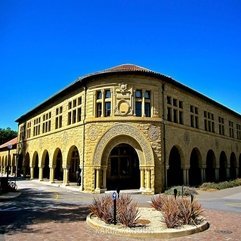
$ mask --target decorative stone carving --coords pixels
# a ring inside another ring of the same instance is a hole
[[[91,125],[89,128],[88,133],[88,138],[92,141],[96,140],[96,139],[98,136],[98,130],[96,126],[95,125]]]
[[[155,141],[159,138],[160,134],[160,131],[158,127],[152,125],[150,127],[149,126],[148,135],[151,141]]]
[[[131,98],[132,94],[131,94],[132,92],[130,88],[129,90],[127,84],[122,83],[116,88],[116,92],[115,97],[116,98],[115,103],[116,103],[115,110],[115,115],[120,115],[125,116],[123,115],[128,115],[132,114]]]

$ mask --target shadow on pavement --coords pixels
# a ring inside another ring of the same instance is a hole
[[[6,233],[10,234],[14,232],[28,232],[32,231],[29,225],[34,224],[46,222],[64,223],[71,222],[76,222],[85,221],[87,215],[89,211],[87,206],[83,206],[70,203],[65,203],[58,200],[58,193],[54,192],[50,192],[44,191],[38,192],[38,189],[22,189],[22,195],[15,199],[10,201],[5,202],[0,204],[0,235]]]

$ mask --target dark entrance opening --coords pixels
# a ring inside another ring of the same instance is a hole
[[[219,177],[220,181],[225,181],[227,178],[227,172],[226,174],[227,166],[227,158],[225,152],[222,152],[220,156],[220,162]]]
[[[196,149],[194,149],[191,154],[190,164],[189,175],[189,184],[192,186],[197,186],[201,183],[201,179],[200,162],[200,154],[198,150]]]
[[[232,180],[236,178],[236,165],[237,167],[236,161],[236,157],[234,153],[232,153],[230,159],[230,179]]]
[[[137,154],[134,148],[127,144],[121,144],[112,149],[112,150],[110,154],[108,163],[107,180],[107,189],[111,190],[116,189],[139,189],[140,187],[140,181],[139,160]]]
[[[55,174],[54,172],[55,176],[54,174],[55,179],[59,180],[63,180],[63,175],[62,160],[62,155],[60,150],[59,149],[56,160]]]
[[[47,152],[45,157],[43,171],[43,178],[49,179],[50,170],[49,165],[49,156],[48,152]]]
[[[38,155],[37,153],[35,159],[34,174],[34,178],[39,178],[39,160]]]
[[[213,151],[211,150],[209,150],[207,154],[206,163],[206,181],[209,182],[214,182],[216,180],[215,175],[215,155]]]
[[[79,169],[80,161],[79,156],[78,149],[75,147],[72,152],[71,157],[70,163],[69,176],[69,181],[72,182],[77,182],[78,177],[77,176],[77,172]]]
[[[181,158],[178,149],[175,147],[173,147],[170,153],[169,160],[169,168],[167,172],[167,183],[168,187],[174,186],[177,185],[183,185],[183,175],[181,167]]]

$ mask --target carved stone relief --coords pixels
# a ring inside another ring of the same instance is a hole
[[[149,126],[148,135],[151,141],[156,141],[160,136],[160,131],[158,127],[151,125],[150,128]]]

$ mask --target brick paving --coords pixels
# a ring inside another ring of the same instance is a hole
[[[38,220],[34,223],[24,228],[26,229],[12,231],[4,235],[4,241],[26,241],[30,240],[39,241],[37,240],[46,241],[53,241],[82,240],[89,241],[93,240],[97,241],[112,240],[110,241],[133,240],[138,240],[134,238],[129,238],[118,236],[114,234],[105,234],[90,227],[85,223],[83,215],[79,221],[59,222],[53,220],[45,222],[38,222]],[[203,232],[184,237],[170,239],[175,241],[188,240],[220,240],[230,240],[237,241],[241,239],[241,214],[221,211],[205,210],[205,215],[207,219],[210,223],[210,228]],[[147,239],[155,241],[159,239]]]
[[[5,234],[0,234],[0,241],[70,241],[74,240],[97,241],[106,241],[104,240],[118,241],[125,240],[130,241],[139,239],[118,236],[113,233],[104,233],[100,230],[96,230],[88,226],[85,221],[88,211],[88,207],[82,201],[82,205],[64,204],[50,208],[45,212],[35,213],[35,210],[29,211],[28,209],[25,217],[23,217],[23,225],[16,225],[12,227],[10,226],[5,230]],[[237,241],[241,240],[241,212],[219,211],[209,209],[205,209],[204,215],[210,224],[210,228],[203,232],[183,237],[170,239],[176,241],[195,240],[207,240],[211,241],[216,240],[221,241],[228,240]],[[240,195],[240,191],[241,187],[212,193],[205,192],[201,194],[201,199],[213,199],[217,200],[221,197],[229,195]],[[149,206],[146,196],[138,195],[133,195],[143,201],[140,206]],[[85,195],[81,195],[82,199],[89,202],[89,196]],[[150,240],[152,241],[161,240],[157,238],[151,238],[141,240]],[[8,215],[7,219],[11,220],[11,215]],[[69,196],[63,196],[64,199]]]

